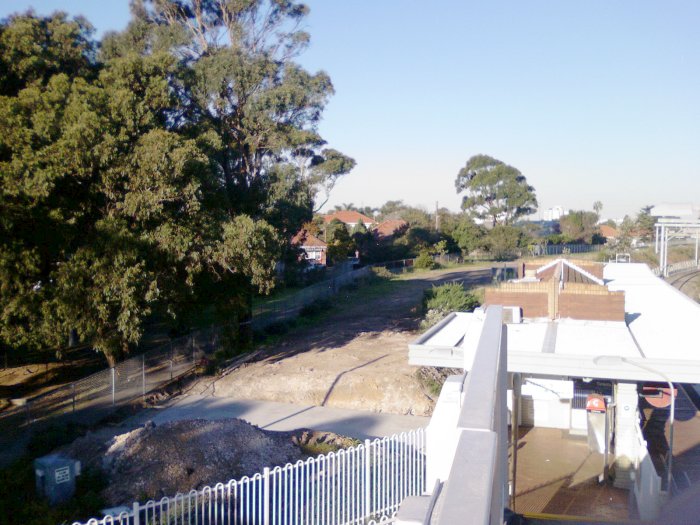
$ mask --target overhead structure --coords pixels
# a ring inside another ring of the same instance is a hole
[[[682,239],[695,238],[695,264],[698,265],[700,233],[700,219],[659,218],[655,225],[655,251],[659,256],[659,262],[660,272],[663,277],[668,277],[668,250],[669,242],[675,239]]]

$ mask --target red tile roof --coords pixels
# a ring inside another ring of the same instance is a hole
[[[292,239],[292,244],[302,246],[308,246],[325,247],[328,245],[326,243],[315,236],[311,234],[305,230],[300,230]]]
[[[618,230],[606,224],[601,224],[599,228],[601,235],[607,239],[613,239],[619,236]]]
[[[375,231],[377,237],[390,237],[398,233],[402,230],[408,227],[408,223],[402,219],[391,219],[383,222],[378,225]]]
[[[342,210],[324,216],[324,222],[329,223],[335,219],[346,224],[356,224],[360,222],[373,224],[376,222],[373,219],[367,216],[355,211],[346,210]]]

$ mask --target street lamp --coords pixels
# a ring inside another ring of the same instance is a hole
[[[670,424],[669,439],[669,449],[667,465],[667,493],[671,495],[672,483],[673,440],[674,436],[675,404],[675,395],[672,381],[663,373],[653,368],[629,360],[621,356],[598,356],[593,359],[594,364],[599,365],[612,365],[624,363],[631,365],[661,377],[669,386],[669,390],[671,399],[669,420]]]

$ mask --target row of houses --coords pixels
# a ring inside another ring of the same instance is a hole
[[[323,216],[324,224],[328,225],[335,220],[344,224],[349,230],[353,230],[361,222],[367,230],[373,233],[376,239],[380,241],[387,240],[405,231],[408,227],[408,223],[401,219],[391,219],[379,222],[359,212],[348,210],[342,210]],[[301,248],[304,253],[303,257],[311,264],[325,266],[327,262],[327,251],[328,247],[325,241],[305,230],[301,230],[292,238],[292,244]]]

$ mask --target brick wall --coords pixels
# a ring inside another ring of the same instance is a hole
[[[529,318],[548,317],[548,294],[546,288],[542,290],[537,289],[527,290],[509,290],[505,287],[511,285],[505,285],[501,288],[497,289],[486,289],[485,294],[485,305],[491,305],[496,304],[506,306],[517,306],[521,307],[523,316]],[[541,283],[531,283],[536,286]]]
[[[603,287],[592,285],[575,284],[571,283],[559,295],[559,317],[586,320],[600,320],[625,321],[625,303],[624,292],[609,292]]]

